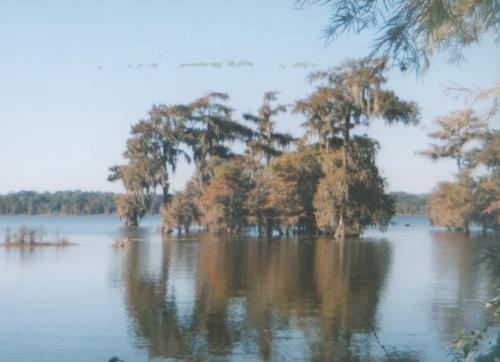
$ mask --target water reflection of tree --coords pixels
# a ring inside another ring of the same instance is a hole
[[[180,358],[191,356],[202,358],[218,356],[222,357],[240,353],[266,360],[291,357],[320,360],[352,360],[369,356],[373,340],[371,332],[376,326],[376,312],[382,288],[392,256],[387,242],[338,242],[322,239],[306,241],[261,241],[253,240],[223,241],[207,237],[195,245],[197,258],[186,259],[181,255],[189,250],[181,241],[170,240],[163,243],[161,269],[156,273],[146,273],[146,243],[133,243],[128,250],[124,270],[125,298],[134,333],[145,344],[151,357]],[[187,260],[197,263],[192,276],[195,281],[194,304],[188,317],[181,317],[176,299],[166,295],[169,288],[169,271],[173,265],[184,270]]]
[[[145,344],[152,357],[174,357],[185,354],[187,350],[187,340],[188,336],[182,325],[177,319],[175,303],[168,303],[166,297],[170,255],[170,244],[163,245],[159,273],[148,272],[148,241],[132,242],[127,252],[126,263],[124,267],[125,297],[128,315],[133,323],[133,330],[140,344]]]
[[[376,312],[378,305],[380,293],[390,262],[390,252],[389,245],[384,242],[355,242],[333,243],[318,239],[315,262],[317,291],[321,302],[321,331],[323,335],[320,339],[320,360],[326,360],[332,356],[339,360],[347,360],[352,358],[353,338],[356,334],[366,338],[376,327]],[[337,339],[328,338],[329,335],[338,335]],[[368,339],[364,338],[366,344]]]
[[[33,247],[27,246],[23,247],[0,247],[0,257],[5,257],[5,261],[1,261],[4,262],[20,263],[22,265],[33,265],[33,263],[48,260],[54,260],[60,257],[64,257],[68,251],[66,247],[52,246],[42,246],[44,247],[36,246]]]
[[[484,247],[494,242],[496,237],[493,233],[484,235],[479,232],[474,232],[469,235],[461,232],[439,231],[432,231],[431,236],[433,240],[433,261],[435,272],[439,277],[433,289],[433,300],[432,307],[433,319],[442,332],[438,334],[443,338],[442,342],[447,344],[452,340],[457,337],[460,332],[481,328],[488,323],[483,308],[484,302],[491,295],[493,287],[491,272],[487,270],[485,263],[479,262],[484,252]]]

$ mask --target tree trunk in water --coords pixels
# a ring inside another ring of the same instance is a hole
[[[169,187],[168,183],[162,187],[162,203],[165,208],[168,204],[168,197]]]
[[[198,187],[200,191],[203,191],[206,181],[206,174],[205,176],[206,168],[206,161],[204,160],[200,160],[196,165],[196,171],[198,172],[197,179]]]
[[[266,227],[266,237],[268,238],[272,238],[273,232],[273,224],[272,220],[267,220]]]
[[[341,209],[340,211],[339,220],[335,233],[335,239],[344,239],[346,235],[350,225],[349,221],[347,219],[347,209],[349,204],[350,196],[350,167],[349,162],[350,140],[350,133],[349,129],[350,125],[350,118],[346,116],[343,134],[344,141],[342,149],[343,153],[344,182],[344,186]]]
[[[167,209],[168,205],[168,197],[169,185],[167,182],[166,184],[162,186],[162,203],[161,208],[165,210]],[[169,226],[167,225],[165,217],[163,217],[162,220],[161,230],[162,234],[168,234],[170,230]]]
[[[137,228],[139,223],[138,222],[138,216],[136,212],[131,212],[133,213],[129,213],[126,217],[126,226],[129,228]]]

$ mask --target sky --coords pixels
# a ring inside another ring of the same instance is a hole
[[[328,21],[328,10],[324,7],[295,8],[293,0],[256,0],[252,1],[208,0],[1,0],[0,8],[0,193],[28,190],[43,191],[70,190],[123,191],[120,184],[107,182],[108,167],[123,162],[122,155],[131,124],[146,116],[151,105],[189,102],[211,91],[227,92],[236,117],[241,119],[242,112],[254,112],[260,104],[264,92],[277,89],[281,103],[289,104],[311,93],[313,88],[305,79],[310,72],[338,65],[346,59],[367,55],[370,50],[370,36],[345,36],[329,44],[325,42],[323,31]],[[430,141],[426,135],[431,130],[434,117],[464,107],[463,102],[451,99],[444,94],[445,85],[452,83],[472,87],[491,87],[500,77],[500,49],[495,44],[492,36],[486,36],[482,42],[466,50],[464,62],[452,66],[441,56],[434,57],[429,71],[420,76],[395,69],[389,72],[387,87],[393,89],[403,99],[417,102],[421,110],[421,124],[417,126],[387,126],[376,120],[371,127],[360,131],[378,140],[381,146],[378,163],[391,191],[428,192],[440,181],[452,179],[456,171],[453,161],[432,162],[417,155]],[[288,114],[279,118],[278,129],[301,135],[301,117]],[[181,190],[193,171],[193,166],[181,165],[173,178],[172,189]]]

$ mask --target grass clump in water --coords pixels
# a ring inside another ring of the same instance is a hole
[[[10,228],[7,228],[5,233],[4,242],[0,246],[7,247],[26,247],[49,246],[56,246],[61,247],[73,245],[66,237],[62,236],[58,233],[56,235],[52,240],[49,240],[45,231],[40,228],[30,228],[22,225],[18,230],[13,232]]]

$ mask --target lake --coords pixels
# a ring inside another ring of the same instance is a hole
[[[484,246],[495,241],[495,235],[473,232],[469,235],[432,228],[423,217],[396,217],[393,224],[386,233],[369,229],[361,240],[342,242],[321,238],[305,238],[269,241],[246,237],[223,239],[208,235],[171,236],[163,240],[157,232],[159,217],[147,217],[138,231],[128,232],[121,228],[119,218],[112,216],[0,216],[0,240],[7,227],[14,229],[21,225],[41,227],[51,236],[58,232],[78,244],[70,247],[0,248],[0,361],[31,361],[44,362],[107,361],[114,355],[127,362],[182,359],[213,360],[300,360],[368,361],[390,359],[405,361],[444,361],[453,359],[446,347],[463,331],[481,328],[490,322],[483,303],[494,293],[492,276],[483,264],[478,264]],[[112,247],[113,241],[130,238],[130,246],[123,248]]]

